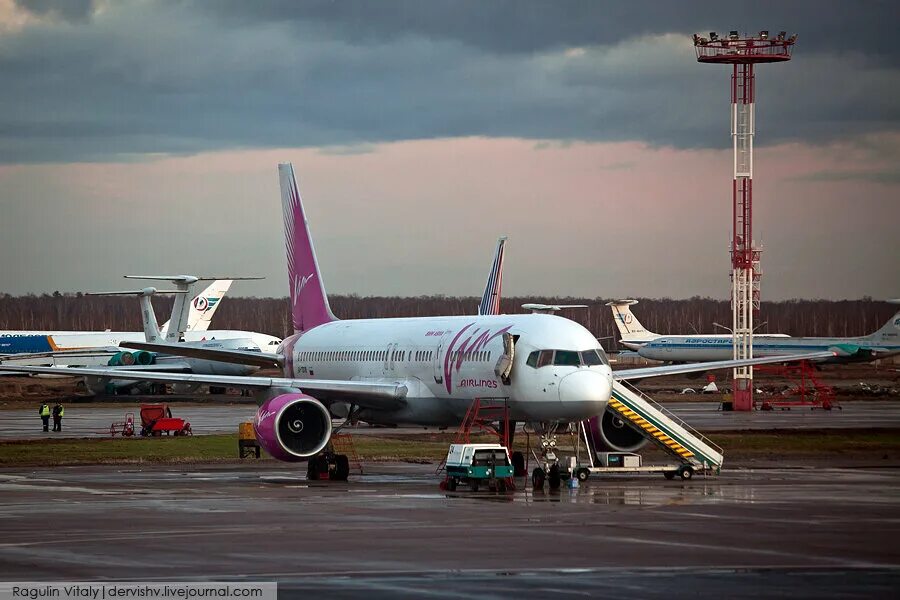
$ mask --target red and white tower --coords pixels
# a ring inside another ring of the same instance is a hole
[[[733,359],[753,358],[754,315],[759,311],[761,270],[759,261],[761,250],[753,240],[752,215],[753,142],[755,123],[755,87],[754,64],[760,63],[784,62],[790,60],[792,48],[797,38],[796,34],[787,37],[786,31],[770,38],[768,31],[762,31],[756,36],[746,36],[732,30],[727,37],[721,38],[713,31],[708,38],[695,34],[693,38],[698,62],[732,65],[731,92],[731,132],[733,143],[733,217],[731,247],[732,273]],[[753,406],[753,367],[734,369],[734,383],[733,406],[735,410],[751,410]]]

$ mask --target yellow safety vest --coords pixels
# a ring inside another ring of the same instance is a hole
[[[50,416],[50,409],[48,405],[44,404],[41,408],[40,416],[44,417],[45,416]]]
[[[62,417],[64,414],[64,408],[61,404],[60,406],[60,408],[59,415],[57,416]]]

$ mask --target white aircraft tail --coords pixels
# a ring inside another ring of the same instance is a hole
[[[637,304],[637,300],[629,299],[624,300],[616,300],[606,303],[610,307],[617,327],[620,333],[622,342],[631,342],[638,343],[647,342],[660,336],[645,329],[636,317],[631,311],[631,306]]]
[[[880,329],[865,337],[867,340],[880,342],[892,340],[896,342],[900,337],[900,308]],[[900,300],[889,300],[889,302],[896,304],[900,304]]]
[[[140,302],[142,323],[146,342],[158,342],[162,340],[164,334],[161,332],[151,301],[151,297],[157,293],[183,295],[187,292],[183,290],[158,290],[152,287],[148,287],[141,290],[118,291],[93,293],[90,292],[85,295],[99,295],[106,296],[121,295],[138,296]]]
[[[228,291],[233,282],[230,278],[223,280],[216,280],[198,295],[193,298],[190,307],[187,324],[187,331],[207,331],[214,315],[219,306],[222,299]]]
[[[160,275],[138,276],[126,275],[125,278],[146,280],[167,281],[175,285],[178,290],[182,292],[174,302],[170,319],[163,325],[161,332],[167,342],[180,342],[185,332],[194,330],[205,331],[209,326],[209,322],[222,298],[235,280],[257,280],[263,277],[200,277],[188,275]],[[213,283],[189,302],[186,294],[197,281],[213,281]]]

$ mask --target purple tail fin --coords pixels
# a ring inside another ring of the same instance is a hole
[[[324,323],[336,320],[330,308],[318,265],[307,221],[291,163],[285,163],[278,166],[282,200],[293,328],[297,332],[304,332]]]

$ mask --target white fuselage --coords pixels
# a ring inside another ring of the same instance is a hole
[[[454,425],[459,423],[474,399],[508,399],[511,419],[530,421],[576,421],[603,413],[610,395],[613,375],[600,345],[590,332],[576,322],[550,315],[524,315],[436,317],[334,321],[285,339],[282,351],[289,359],[284,366],[287,377],[403,383],[408,389],[406,405],[399,410],[388,412],[365,411],[359,415],[367,421],[391,423],[416,423],[430,425]],[[593,365],[551,364],[540,366],[527,364],[533,351],[563,351],[559,359],[571,363],[573,353],[598,352],[602,362],[592,359]],[[504,337],[507,333],[516,339],[512,370],[506,381],[494,371],[504,352]]]
[[[733,339],[732,334],[713,334],[665,335],[652,333],[648,333],[640,338],[632,338],[624,337],[619,340],[626,348],[637,351],[641,348],[649,344],[654,344],[658,342],[686,344],[696,343],[705,345],[722,344],[731,344]],[[790,338],[785,334],[756,334],[754,338]]]
[[[869,337],[839,338],[811,337],[796,337],[765,335],[754,336],[753,355],[759,357],[785,356],[806,353],[829,351],[837,351],[837,357],[827,362],[842,362],[865,359],[858,354],[859,350],[888,353],[900,351],[900,344],[895,340],[874,340]],[[732,336],[662,336],[637,348],[638,355],[648,359],[671,362],[706,362],[733,359]]]

